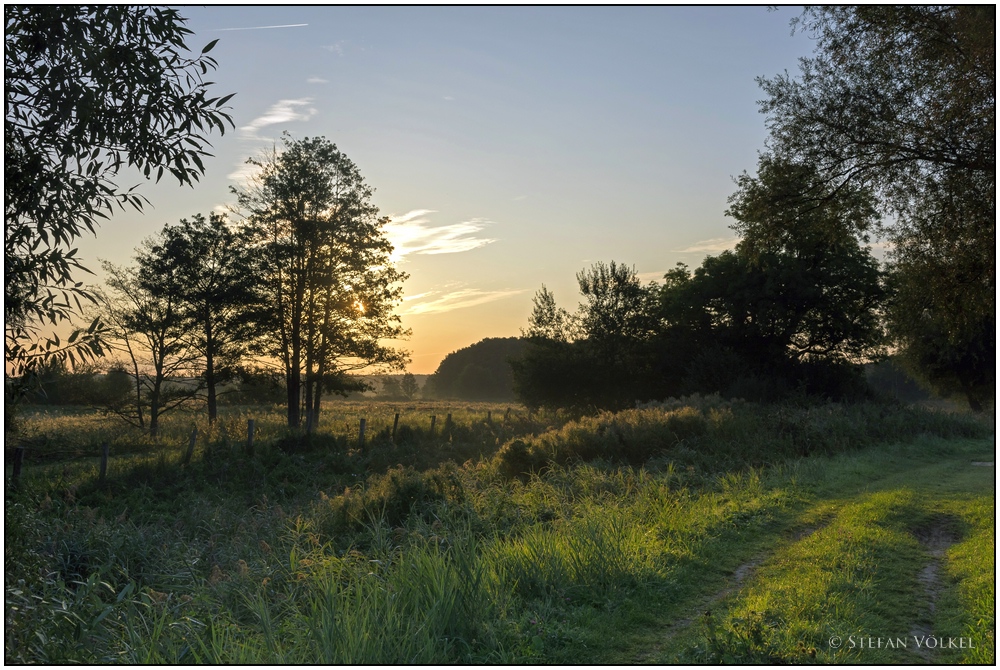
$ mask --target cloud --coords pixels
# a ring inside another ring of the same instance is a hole
[[[400,313],[404,315],[439,313],[475,306],[491,302],[511,296],[525,293],[528,289],[488,291],[477,289],[460,289],[455,291],[448,292],[429,300],[425,300],[404,308]],[[430,291],[403,300],[421,300],[440,294],[436,291]]]
[[[684,249],[672,250],[677,253],[714,252],[718,253],[724,251],[734,248],[739,240],[734,236],[729,238],[714,238],[698,242]]]
[[[435,211],[422,209],[412,211],[400,216],[393,216],[385,228],[387,236],[394,247],[392,260],[396,262],[411,254],[424,254],[428,255],[465,252],[484,246],[497,240],[490,238],[484,238],[475,236],[492,222],[485,219],[476,218],[463,222],[449,225],[431,226],[427,215]]]
[[[242,162],[234,171],[227,175],[228,179],[242,185],[247,182],[251,176],[255,174],[259,168],[246,162]]]
[[[242,139],[267,139],[258,136],[257,132],[261,129],[271,125],[287,123],[293,121],[304,121],[316,114],[317,110],[308,106],[312,101],[312,97],[294,100],[281,100],[273,105],[265,114],[255,119],[248,124],[240,128]],[[295,108],[306,108],[300,111]]]
[[[452,96],[446,95],[447,96],[443,96],[443,99],[447,101],[453,101],[456,99]]]
[[[306,79],[307,83],[312,84],[324,84],[329,83],[329,80],[319,77],[314,76]]]
[[[232,31],[255,30],[272,29],[283,28],[304,27],[310,25],[307,23],[302,23],[300,24],[291,24],[275,25],[251,27],[243,27],[225,28],[215,29],[215,31]]]

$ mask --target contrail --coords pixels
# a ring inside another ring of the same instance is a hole
[[[308,26],[308,23],[303,23],[301,24],[292,24],[276,25],[252,27],[232,28],[215,29],[215,31],[230,31],[253,30],[281,28],[301,27]]]

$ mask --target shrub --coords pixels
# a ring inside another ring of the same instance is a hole
[[[400,526],[413,514],[419,514],[426,518],[438,503],[459,503],[465,500],[464,489],[454,464],[447,464],[434,470],[419,472],[410,467],[400,467],[390,470],[385,475],[373,475],[365,488],[348,488],[339,496],[323,499],[316,510],[318,526],[325,534],[332,536],[380,519],[389,525]]]

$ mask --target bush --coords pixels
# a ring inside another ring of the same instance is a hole
[[[340,496],[323,498],[316,512],[318,526],[326,535],[333,536],[378,520],[394,526],[400,526],[413,514],[418,514],[427,519],[434,507],[441,503],[459,503],[465,500],[464,487],[453,464],[447,464],[434,470],[419,472],[410,467],[400,467],[390,470],[384,475],[373,475],[364,488],[347,488]]]

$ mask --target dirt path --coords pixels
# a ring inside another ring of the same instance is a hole
[[[717,605],[737,592],[770,556],[770,552],[756,556],[736,568],[733,572],[726,587],[712,595],[699,601],[696,605],[690,608],[690,615],[667,623],[658,642],[637,654],[631,661],[636,664],[653,663],[665,644],[688,628],[699,616],[714,609]],[[794,531],[790,537],[792,543],[802,541],[828,524],[833,516],[829,516],[814,525]]]
[[[938,515],[914,531],[914,535],[931,557],[931,561],[919,572],[918,581],[926,595],[928,602],[926,621],[918,623],[910,632],[911,637],[928,637],[935,633],[928,622],[933,621],[937,602],[944,588],[941,576],[944,558],[948,549],[960,539],[959,520],[948,515]],[[914,650],[924,661],[930,663],[933,659],[929,649],[922,647]]]

